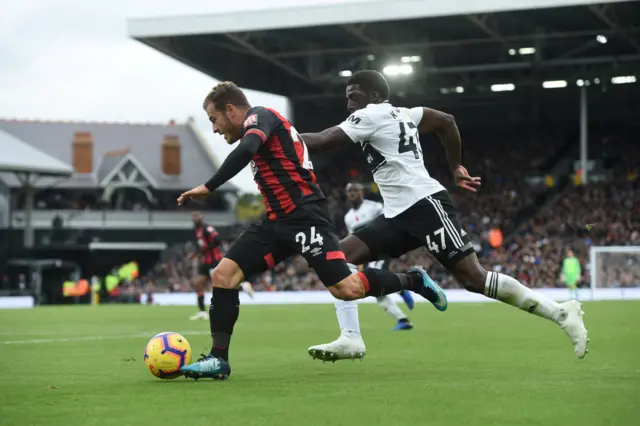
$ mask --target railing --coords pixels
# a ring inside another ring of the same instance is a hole
[[[57,215],[62,219],[63,227],[74,229],[97,229],[101,228],[124,229],[154,228],[159,229],[188,229],[194,227],[191,218],[191,212],[141,211],[115,211],[53,210],[35,210],[31,213],[33,229],[52,229],[52,219]],[[229,226],[237,222],[235,212],[203,212],[205,222],[215,226]],[[13,228],[25,228],[25,211],[13,211],[11,217],[11,224]]]

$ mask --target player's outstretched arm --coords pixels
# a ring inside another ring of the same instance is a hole
[[[435,133],[438,137],[445,148],[450,169],[453,172],[457,167],[461,165],[461,137],[457,125],[453,116],[444,112],[422,106],[422,117],[418,126],[419,133]]]
[[[318,133],[305,133],[300,135],[302,138],[309,151],[315,151],[328,149],[344,144],[352,143],[351,139],[340,126],[335,126]]]
[[[180,195],[178,199],[178,205],[182,205],[189,199],[203,198],[207,196],[229,180],[238,174],[243,168],[247,166],[263,142],[263,138],[259,135],[255,133],[247,133],[242,139],[238,146],[229,154],[215,174],[204,184],[190,190]]]
[[[457,125],[453,116],[444,112],[422,106],[422,117],[418,126],[419,133],[435,133],[438,137],[445,148],[449,167],[454,176],[457,185],[462,188],[472,192],[476,192],[476,188],[481,185],[481,179],[478,177],[471,177],[466,169],[461,163],[461,137]]]
[[[238,146],[228,155],[218,170],[204,185],[211,193],[219,187],[238,174],[242,169],[248,165],[259,149],[265,138],[255,133],[251,132],[245,134]]]

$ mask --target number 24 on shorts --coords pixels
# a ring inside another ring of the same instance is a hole
[[[305,253],[310,249],[313,244],[323,245],[323,237],[318,233],[316,233],[315,226],[311,226],[309,232],[309,245],[305,245],[307,241],[307,235],[302,231],[296,234],[295,241],[301,244],[301,253]]]

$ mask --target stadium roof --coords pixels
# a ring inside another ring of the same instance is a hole
[[[73,170],[70,166],[59,160],[33,147],[16,137],[0,129],[0,156],[0,172],[27,173],[31,173],[46,176],[50,176],[67,177],[72,175]]]
[[[134,38],[180,61],[221,80],[232,80],[243,87],[285,95],[297,100],[340,98],[344,96],[344,77],[349,71],[366,68],[383,69],[390,65],[403,66],[402,71],[412,70],[410,75],[397,75],[391,83],[396,95],[411,91],[412,95],[431,98],[462,90],[465,98],[492,95],[491,85],[511,83],[517,86],[539,87],[542,81],[566,80],[574,86],[577,79],[609,81],[612,77],[637,74],[640,63],[640,1],[538,0],[508,0],[428,2],[423,0],[395,0],[391,2],[369,1],[336,5],[250,11],[222,14],[130,20],[128,33]],[[398,73],[400,68],[387,70]]]

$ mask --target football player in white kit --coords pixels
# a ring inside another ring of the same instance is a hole
[[[418,133],[435,132],[445,147],[450,170],[458,187],[473,192],[480,186],[480,178],[471,177],[461,162],[461,139],[452,115],[425,107],[399,108],[389,103],[390,89],[385,77],[377,71],[368,70],[355,73],[348,80],[346,89],[347,107],[350,116],[342,123],[318,133],[301,135],[309,150],[323,149],[342,144],[355,143],[362,149],[384,201],[384,214],[341,241],[340,246],[350,264],[361,264],[387,257],[396,257],[423,245],[443,264],[466,289],[513,306],[532,314],[552,321],[562,328],[571,340],[575,357],[582,358],[586,355],[588,339],[580,303],[574,300],[559,304],[524,286],[514,278],[501,273],[486,271],[480,264],[467,234],[460,223],[457,211],[446,189],[426,171]]]
[[[352,208],[347,213],[344,218],[345,224],[350,234],[363,227],[377,217],[383,214],[383,204],[379,202],[368,200],[364,198],[364,187],[359,183],[353,182],[348,184],[346,188],[347,196],[352,204]],[[393,330],[411,330],[413,326],[405,314],[389,296],[381,296],[377,298],[379,306],[395,319],[397,323]],[[398,293],[401,297],[410,311],[414,308],[414,300],[411,291],[403,290]],[[384,259],[371,262],[366,266],[379,269],[388,269],[391,259]]]
[[[330,343],[313,346],[308,349],[308,353],[315,359],[319,359],[327,361],[335,361],[343,359],[355,359],[364,357],[366,350],[361,334],[358,313],[358,301],[345,301],[337,299],[334,301],[340,332],[339,338]],[[350,235],[364,226],[383,213],[383,204],[378,202],[365,199],[363,187],[360,183],[352,182],[347,185],[346,192],[353,207],[345,214],[344,221]],[[407,317],[389,295],[376,297],[377,301],[380,307],[398,321],[393,330],[411,330],[413,326]],[[398,293],[411,311],[414,306],[414,300],[411,291],[404,290]],[[380,269],[387,269],[389,259],[370,262],[365,266]]]
[[[343,218],[350,235],[361,228],[383,213],[383,204],[378,202],[365,199],[363,187],[360,183],[353,182],[348,184],[346,188],[347,196],[352,203],[352,207]],[[397,323],[393,330],[411,330],[413,326],[407,317],[389,295],[377,297],[378,304],[381,308],[395,319]],[[399,294],[409,309],[412,310],[414,306],[414,300],[411,292],[407,290],[402,290]],[[371,262],[366,266],[379,269],[388,269],[389,259],[385,259]]]

